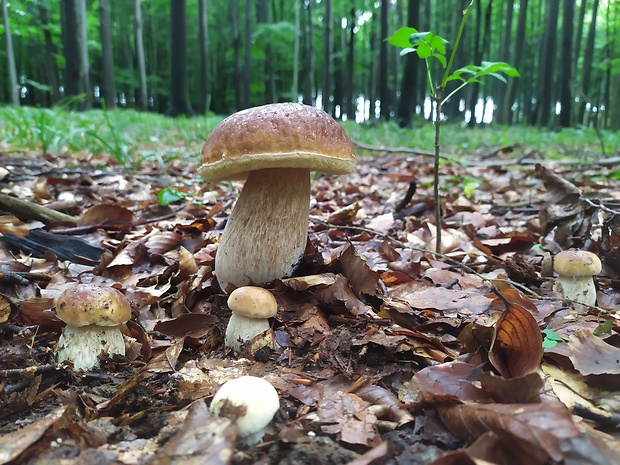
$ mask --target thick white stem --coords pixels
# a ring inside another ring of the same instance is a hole
[[[84,327],[65,326],[58,342],[57,349],[57,353],[58,363],[68,362],[72,362],[74,371],[87,371],[99,365],[99,355],[106,351],[111,355],[117,354],[125,355],[125,345],[123,336],[119,326],[100,326],[92,324]]]
[[[216,258],[215,271],[219,284],[224,291],[230,291],[229,286],[239,287],[250,284],[264,284],[291,274],[304,252],[307,239],[310,190],[310,174],[308,169],[268,169],[251,172],[229,219],[219,245]]]
[[[596,289],[593,278],[592,276],[579,277],[565,276],[560,275],[556,280],[557,284],[561,285],[563,297],[581,302],[587,305],[595,305],[596,301]],[[576,303],[573,303],[573,308],[580,313],[587,312],[589,307]]]

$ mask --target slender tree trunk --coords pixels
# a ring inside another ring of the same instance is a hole
[[[475,5],[476,5],[475,28],[473,59],[476,65],[480,65],[482,60],[482,44],[481,46],[482,39],[481,37],[483,33],[481,25],[482,25],[482,9],[481,0],[476,0]],[[468,122],[468,127],[474,127],[476,123],[476,108],[479,98],[479,83],[473,83],[470,87],[470,97],[468,107],[470,114],[470,119]],[[491,1],[488,8],[490,9],[492,3]]]
[[[299,94],[299,63],[300,41],[300,20],[301,0],[295,0],[295,34],[294,39],[293,62],[293,72],[292,97],[292,102],[297,102]]]
[[[45,61],[46,81],[51,88],[50,97],[50,105],[56,102],[59,94],[58,75],[58,71],[55,59],[55,48],[49,26],[47,11],[47,8],[44,4],[40,3],[38,5],[39,15],[43,32],[45,44]]]
[[[4,22],[7,57],[7,65],[9,78],[10,96],[10,103],[13,105],[20,105],[19,97],[20,97],[16,71],[15,58],[13,48],[8,9],[7,0],[2,0],[2,7]]]
[[[84,0],[62,0],[62,12],[63,18],[62,22],[63,32],[64,51],[66,67],[65,74],[65,95],[75,97],[83,94],[85,96],[78,101],[78,109],[83,110],[90,107],[90,86],[88,78],[88,69],[85,16],[85,9]]]
[[[376,50],[377,32],[376,33],[377,23],[376,16],[374,13],[370,26],[371,28],[369,40],[370,72],[370,77],[368,85],[369,115],[369,120],[372,121],[376,119],[376,106],[377,94],[376,90],[377,86],[377,66],[376,62],[377,54]]]
[[[170,0],[170,17],[171,33],[170,54],[171,58],[170,63],[170,85],[169,94],[170,96],[168,109],[165,115],[175,117],[181,115],[192,116],[193,112],[189,102],[188,84],[187,77],[187,44],[186,21],[186,0]]]
[[[386,40],[388,37],[388,30],[389,0],[381,0],[380,29],[380,45],[379,68],[379,88],[380,114],[382,119],[387,120],[390,118],[390,99],[388,81],[388,44]]]
[[[559,125],[562,127],[571,127],[571,114],[573,103],[573,95],[571,90],[573,63],[573,58],[572,51],[574,36],[574,24],[575,0],[563,0],[562,29],[562,52],[561,72],[559,78],[561,111],[559,117]]]
[[[233,0],[229,2],[231,16],[233,47],[234,51],[233,64],[233,84],[234,94],[235,110],[241,110],[242,104],[241,68],[240,64],[241,58],[241,40],[239,27],[239,0]]]
[[[308,36],[307,45],[307,59],[305,69],[305,75],[306,77],[304,93],[304,103],[311,105],[315,104],[316,91],[315,86],[315,48],[314,44],[315,36],[313,18],[313,6],[314,2],[307,2],[307,38]]]
[[[418,84],[418,68],[419,60],[415,53],[410,53],[404,56],[405,61],[402,74],[400,92],[400,98],[398,103],[397,120],[400,127],[410,127],[412,124],[415,106],[417,101],[416,97]],[[416,28],[420,27],[420,0],[408,0],[408,13],[407,26]]]
[[[520,68],[526,37],[527,14],[528,0],[521,0],[519,6],[519,13],[515,43],[514,52],[511,63],[516,69]],[[517,94],[517,79],[513,78],[508,78],[505,99],[503,105],[503,111],[500,117],[500,122],[504,124],[513,124],[513,106],[515,102]]]
[[[598,12],[599,0],[595,0],[592,9],[592,15],[588,31],[584,53],[582,71],[581,91],[579,97],[580,103],[578,123],[583,124],[587,103],[591,100],[590,91],[590,83],[592,68],[596,30],[597,12]]]
[[[84,97],[79,104],[80,110],[86,110],[92,108],[93,96],[89,73],[88,39],[87,34],[87,20],[85,0],[79,0],[75,3],[77,4],[79,42],[80,64],[81,69],[80,72],[83,83],[84,91]]]
[[[356,110],[354,64],[355,38],[356,16],[354,1],[352,3],[350,11],[349,24],[348,50],[347,55],[346,78],[346,97],[345,95],[346,105],[345,111],[348,119],[354,121],[356,118]]]
[[[333,38],[333,23],[332,0],[324,0],[325,5],[324,28],[324,50],[323,73],[322,100],[322,106],[324,111],[331,114],[332,81],[331,82],[332,70],[332,58],[334,45]]]
[[[341,14],[335,19],[335,24],[339,25],[336,30],[337,47],[335,43],[333,55],[334,55],[333,66],[333,95],[332,116],[335,118],[341,118],[344,110],[343,106],[344,100],[344,77],[346,41],[345,32],[340,25],[344,16]]]
[[[251,67],[252,23],[251,8],[252,10],[252,0],[245,0],[245,24],[244,28],[245,30],[244,59],[243,82],[243,107],[248,109],[251,105],[251,91],[250,87],[251,81]]]
[[[536,97],[536,104],[533,112],[530,118],[530,124],[544,126],[551,124],[551,112],[554,95],[553,83],[557,42],[557,25],[558,21],[560,0],[548,0],[545,33],[541,47],[542,51],[539,66],[539,70],[538,93]]]
[[[138,71],[138,81],[139,99],[138,107],[143,111],[148,111],[148,92],[146,70],[145,56],[143,40],[143,32],[141,5],[141,0],[134,0],[134,27],[136,55],[136,59]]]
[[[464,117],[465,105],[461,106],[461,101],[467,101],[467,93],[463,92],[455,95],[442,105],[442,112],[450,121],[455,120],[463,121]],[[465,26],[459,47],[457,49],[452,69],[457,69],[469,63],[471,59],[468,42],[469,36],[469,29]],[[456,37],[463,17],[463,12],[467,7],[470,0],[457,0],[456,5],[450,12],[452,16],[451,20],[451,33],[449,37]],[[444,91],[444,95],[448,95],[458,86],[458,82],[449,82]],[[421,100],[423,105],[426,96],[426,92],[424,92]],[[430,6],[427,7],[428,13],[430,15]],[[426,77],[422,80],[426,84]],[[423,89],[428,88],[424,85]]]
[[[112,39],[111,29],[110,6],[109,0],[99,0],[100,35],[102,52],[102,79],[101,94],[106,108],[111,109],[116,107],[116,94],[114,74],[114,63]]]
[[[511,62],[509,57],[512,41],[512,32],[514,13],[514,0],[508,0],[506,6],[506,16],[503,42],[501,52],[498,57],[497,61]],[[495,91],[494,93],[493,100],[496,107],[494,113],[494,120],[497,119],[501,121],[502,116],[504,113],[504,106],[506,102],[507,85],[496,80],[493,83]]]
[[[273,103],[277,101],[276,83],[271,34],[271,31],[266,31],[266,38],[264,48],[265,57],[264,62],[265,89],[263,99],[265,103]],[[255,4],[255,12],[257,24],[269,24],[270,20],[270,9],[269,0],[257,0]]]
[[[209,53],[208,30],[208,7],[207,0],[199,0],[199,16],[198,20],[199,32],[199,71],[200,87],[199,85],[200,98],[198,110],[202,115],[208,112],[210,105],[209,68]]]

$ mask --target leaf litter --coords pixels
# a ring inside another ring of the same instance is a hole
[[[2,193],[62,212],[51,219],[6,206],[0,220],[0,463],[276,463],[280,464],[321,463],[496,463],[500,464],[619,463],[618,335],[620,223],[618,188],[611,180],[595,181],[605,168],[594,167],[576,172],[553,164],[508,168],[505,162],[442,165],[444,214],[442,254],[435,254],[431,166],[423,159],[394,154],[360,158],[356,173],[345,177],[318,176],[313,180],[308,249],[295,275],[270,284],[279,306],[271,329],[245,345],[240,355],[224,348],[223,338],[230,311],[213,275],[217,243],[242,184],[236,183],[208,186],[197,181],[194,163],[172,163],[167,174],[148,166],[138,174],[109,171],[80,160],[55,159],[45,175],[24,167],[22,160],[3,153]],[[101,368],[78,374],[56,365],[54,350],[63,325],[54,315],[54,297],[79,281],[119,288],[132,304],[132,318],[125,330],[126,356],[101,356]],[[281,407],[263,442],[252,447],[237,443],[234,420],[212,418],[207,404],[225,381],[244,375],[259,376],[272,383],[280,395]],[[597,278],[599,307],[578,314],[555,291],[549,257],[569,247],[588,248],[603,258],[604,272]],[[177,187],[176,203],[160,206],[157,194],[169,184]],[[477,178],[482,186],[466,198],[460,179]],[[543,345],[543,329],[554,332],[554,344]]]

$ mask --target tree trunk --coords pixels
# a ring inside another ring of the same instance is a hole
[[[199,114],[205,114],[209,111],[210,103],[209,72],[209,58],[208,35],[208,9],[207,0],[199,0],[198,6],[199,8],[199,16],[198,20],[199,32],[199,75],[200,83],[199,87],[200,99],[198,108]]]
[[[590,83],[593,59],[596,30],[597,12],[598,12],[599,0],[595,0],[592,9],[592,15],[588,31],[584,53],[582,71],[581,91],[579,97],[580,104],[578,121],[579,125],[584,123],[584,119],[586,107],[591,98],[589,95],[590,89]]]
[[[356,15],[354,2],[352,2],[348,27],[349,25],[348,49],[347,54],[345,95],[346,107],[344,110],[349,120],[355,121],[356,119],[355,79],[354,72],[354,62]]]
[[[557,27],[559,12],[559,6],[560,0],[548,0],[547,14],[544,38],[541,47],[542,52],[540,58],[538,73],[538,92],[536,96],[536,104],[530,118],[530,124],[544,126],[551,124],[551,112],[554,95],[553,83],[557,42]]]
[[[370,28],[371,28],[369,40],[369,48],[370,64],[369,68],[370,76],[368,84],[369,115],[369,120],[372,121],[376,119],[376,101],[377,73],[376,71],[377,67],[376,61],[377,56],[376,47],[376,41],[377,31],[376,33],[377,24],[376,15],[373,10],[373,16],[370,22]]]
[[[142,23],[141,0],[134,0],[134,33],[135,37],[136,59],[138,70],[138,82],[139,98],[138,107],[143,111],[148,111],[148,92],[146,71],[145,56],[143,41]]]
[[[313,2],[307,2],[307,29],[308,27],[307,36],[307,46],[305,72],[305,76],[304,103],[310,105],[314,105],[316,96],[315,87],[315,48],[314,43],[315,37],[313,19]]]
[[[466,102],[468,96],[464,91],[463,94],[457,93],[442,106],[442,112],[449,121],[456,120],[462,121],[464,118],[465,105],[461,105],[461,101]],[[469,33],[469,29],[465,26],[461,39],[460,44],[456,52],[452,69],[455,70],[469,63],[470,60],[468,39]],[[456,37],[463,17],[463,12],[467,7],[470,0],[457,0],[455,8],[450,11],[452,18],[452,27],[450,37]],[[448,95],[459,86],[457,81],[447,83],[444,95]],[[426,97],[426,92],[424,92],[421,101],[423,105]],[[430,6],[427,7],[427,15],[430,15]],[[427,85],[425,85],[422,89],[427,89]],[[427,83],[426,77],[423,83]],[[423,29],[428,31],[428,28]]]
[[[233,58],[233,88],[234,94],[235,110],[241,110],[242,104],[241,94],[242,90],[241,81],[241,69],[240,65],[241,57],[241,40],[239,27],[239,0],[233,0],[229,2],[231,15],[232,33],[234,55]]]
[[[301,0],[295,0],[295,34],[294,39],[293,62],[293,73],[292,96],[291,100],[294,102],[298,102],[299,88],[299,66],[300,34],[300,20]]]
[[[267,31],[265,35],[265,43],[264,50],[265,54],[264,67],[265,84],[264,97],[263,96],[264,103],[273,103],[277,102],[277,97],[275,72],[273,56],[271,32]],[[270,24],[270,9],[269,0],[257,0],[255,8],[256,20],[257,24]]]
[[[514,53],[511,61],[511,65],[518,69],[520,68],[526,37],[527,14],[528,0],[521,0],[519,6],[519,14],[515,42]],[[504,124],[513,124],[513,106],[515,102],[517,94],[517,86],[518,80],[515,78],[508,78],[502,114],[500,116],[500,122]]]
[[[170,19],[171,31],[170,35],[171,39],[170,46],[170,74],[169,105],[166,114],[168,116],[174,117],[182,115],[193,116],[193,111],[190,105],[189,100],[187,74],[187,44],[186,21],[186,0],[170,0]]]
[[[503,42],[501,52],[498,57],[497,61],[504,61],[510,63],[509,57],[512,43],[512,32],[514,13],[514,0],[508,0],[506,6],[506,15]],[[494,113],[493,119],[501,120],[501,116],[504,112],[505,96],[506,98],[507,85],[500,81],[494,79],[493,83],[495,91],[493,96],[493,100],[496,107]]]
[[[475,32],[473,58],[475,65],[480,65],[482,60],[483,48],[481,44],[483,31],[482,30],[482,11],[481,0],[476,0]],[[470,118],[468,122],[468,127],[474,127],[476,123],[476,108],[479,98],[479,83],[475,82],[470,86],[470,97],[468,107],[470,114]],[[491,0],[487,10],[490,10],[492,4]]]
[[[20,97],[19,89],[17,80],[17,76],[14,52],[12,42],[12,37],[10,29],[10,22],[9,20],[7,0],[2,0],[2,7],[4,22],[7,57],[7,65],[9,78],[10,96],[10,103],[13,105],[19,105],[20,103],[19,99]]]
[[[382,119],[387,120],[390,118],[390,99],[388,81],[388,44],[386,40],[388,37],[388,30],[389,0],[381,0],[380,29],[380,45],[379,68],[379,88],[380,114]]]
[[[397,120],[400,128],[411,127],[415,108],[417,100],[418,74],[419,59],[415,53],[410,53],[404,56],[405,61],[402,74],[400,97],[398,104],[397,115]],[[408,13],[407,26],[411,27],[420,28],[420,0],[408,0]]]
[[[109,0],[99,0],[100,35],[102,54],[102,76],[101,95],[105,104],[105,108],[111,109],[116,107],[116,94],[114,74],[114,63],[112,39],[111,29],[110,6]]]
[[[243,108],[249,108],[251,105],[251,91],[250,87],[251,81],[251,56],[252,34],[252,18],[251,16],[252,0],[245,0],[245,30],[244,59],[243,82]]]
[[[55,48],[49,26],[47,11],[47,8],[44,4],[40,3],[38,5],[39,15],[43,32],[45,44],[45,67],[46,81],[51,89],[50,96],[50,104],[55,103],[58,99],[59,92],[58,77],[58,71],[55,59]]]
[[[559,77],[560,99],[561,109],[559,117],[559,125],[562,127],[571,127],[571,114],[573,103],[573,96],[571,89],[573,62],[572,50],[574,37],[574,26],[575,0],[563,0],[562,45],[562,52],[561,72]]]
[[[325,112],[331,113],[332,81],[331,83],[332,67],[333,43],[333,23],[332,0],[324,0],[325,6],[324,27],[324,50],[323,73],[322,100],[322,107]]]
[[[65,60],[66,65],[65,78],[65,95],[73,97],[84,95],[78,102],[78,109],[83,110],[90,108],[91,104],[91,94],[88,76],[88,58],[86,38],[85,9],[84,0],[62,0],[62,12],[63,18],[62,22]]]

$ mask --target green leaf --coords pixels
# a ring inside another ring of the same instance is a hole
[[[447,61],[444,55],[439,53],[436,53],[436,52],[431,55],[435,58],[441,63],[443,68],[445,69],[447,66]]]
[[[414,46],[414,47],[424,42],[428,43],[428,36],[430,36],[434,35],[430,32],[418,32],[416,31],[410,35],[408,39],[409,43],[410,46]]]
[[[430,43],[431,47],[435,49],[438,52],[444,55],[445,55],[446,51],[445,45],[447,41],[441,37],[437,35],[433,35],[432,38],[429,38],[428,41]]]
[[[387,40],[390,44],[404,49],[409,48],[411,44],[410,41],[410,36],[419,32],[414,28],[408,27],[404,27],[399,29],[390,37]]]
[[[412,53],[416,51],[416,48],[406,47],[408,48],[403,48],[400,52],[400,56],[403,56],[407,54]]]
[[[168,186],[158,192],[158,201],[161,206],[167,206],[172,203],[180,201],[185,199],[185,196],[181,193],[177,189],[173,187]]]
[[[432,50],[428,43],[424,42],[420,42],[416,51],[420,59],[425,59],[429,58],[432,54]]]
[[[562,343],[566,341],[554,331],[547,329],[542,331],[544,337],[543,342],[543,348],[552,348],[558,345],[558,343]]]
[[[610,334],[612,333],[613,325],[613,319],[610,319],[606,320],[597,326],[593,332],[594,336],[600,336],[604,334]]]

